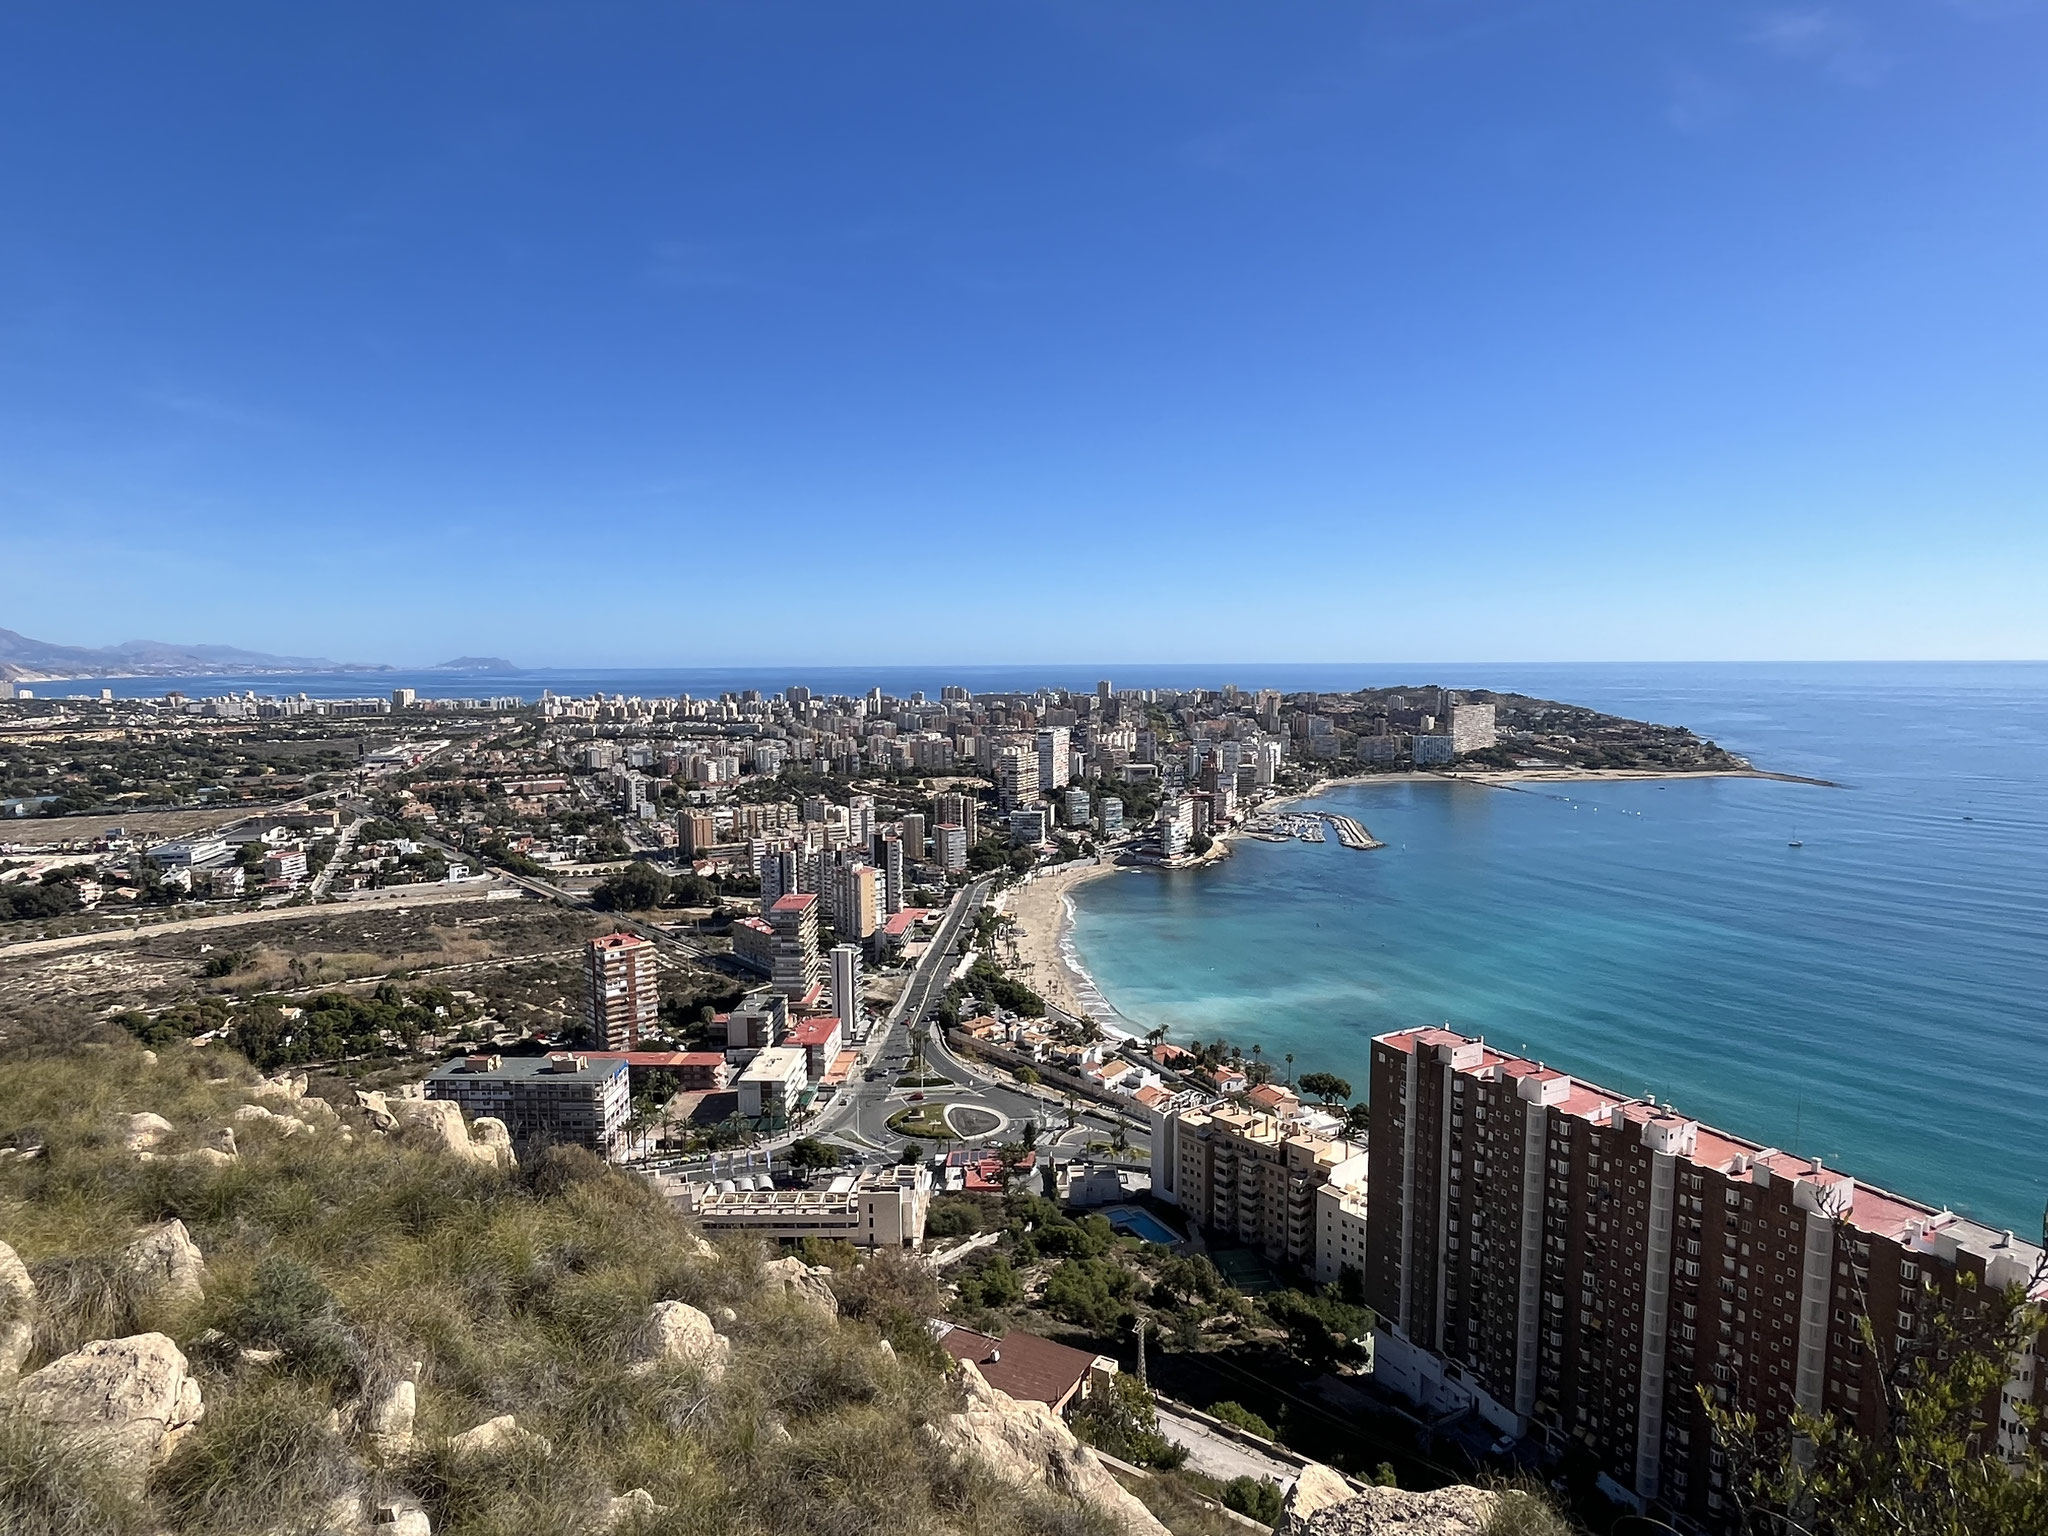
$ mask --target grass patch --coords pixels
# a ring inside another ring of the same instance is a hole
[[[951,1139],[955,1136],[945,1118],[943,1106],[926,1104],[911,1106],[892,1115],[887,1122],[888,1128],[903,1136],[927,1139]]]
[[[711,1251],[650,1185],[572,1149],[555,1150],[515,1173],[471,1167],[391,1144],[338,1102],[355,1140],[346,1146],[335,1129],[289,1138],[239,1126],[242,1156],[229,1167],[136,1160],[121,1144],[126,1115],[150,1109],[177,1127],[167,1151],[200,1144],[247,1100],[254,1072],[231,1054],[167,1045],[151,1063],[133,1043],[0,1038],[0,1142],[41,1144],[39,1157],[0,1164],[0,1226],[45,1287],[32,1370],[88,1337],[159,1327],[184,1347],[205,1393],[206,1417],[136,1502],[122,1497],[94,1467],[18,1424],[0,1423],[0,1536],[201,1536],[324,1531],[361,1498],[412,1500],[428,1510],[437,1536],[549,1536],[597,1529],[614,1495],[644,1487],[660,1508],[632,1536],[971,1536],[1114,1536],[1093,1513],[950,1466],[919,1430],[956,1403],[923,1320],[939,1309],[935,1283],[919,1266],[882,1256],[837,1276],[843,1319],[824,1319],[760,1288],[761,1246],[731,1239]],[[734,1343],[731,1367],[715,1385],[688,1368],[630,1371],[632,1339],[651,1305],[667,1298],[737,1315],[719,1326]],[[205,1298],[170,1308],[132,1294],[109,1259],[142,1225],[174,1216],[184,1220],[207,1258]],[[371,1470],[360,1410],[418,1364],[414,1452]],[[544,1442],[504,1456],[454,1457],[450,1437],[503,1413]],[[243,1347],[281,1350],[270,1364],[243,1363]]]

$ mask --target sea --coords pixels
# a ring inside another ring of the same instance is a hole
[[[1754,1140],[1821,1157],[1870,1181],[2035,1236],[2048,1192],[2048,663],[1632,665],[1212,664],[710,668],[453,673],[436,669],[38,683],[37,695],[284,694],[355,698],[409,685],[425,697],[715,694],[804,684],[819,693],[1024,692],[1040,686],[1319,689],[1419,685],[1512,690],[1691,728],[1771,770],[1832,781],[1834,787],[1741,778],[1479,787],[1400,781],[1335,789],[1318,802],[1356,817],[1388,846],[1366,853],[1326,844],[1239,842],[1231,859],[1197,871],[1127,873],[1076,888],[1069,948],[1106,1000],[1136,1028],[1257,1046],[1282,1072],[1333,1071],[1364,1093],[1370,1037],[1390,1029],[1443,1022],[1626,1093],[1650,1095]]]
[[[1197,870],[1120,873],[1073,890],[1068,948],[1107,1001],[1139,1030],[1165,1025],[1174,1039],[1225,1037],[1287,1072],[1332,1071],[1365,1094],[1370,1038],[1388,1030],[1444,1023],[1621,1092],[1653,1097],[1747,1138],[1825,1160],[1869,1182],[2038,1238],[2048,1189],[2048,664],[1457,667],[1428,670],[1430,681],[1508,689],[1692,728],[1766,769],[1832,781],[1834,786],[1729,778],[1493,786],[1407,781],[1339,787],[1308,803],[1358,818],[1385,848],[1240,840],[1229,860]]]

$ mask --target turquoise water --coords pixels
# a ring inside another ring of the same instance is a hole
[[[1109,1001],[1140,1026],[1258,1045],[1282,1068],[1335,1070],[1364,1092],[1369,1037],[1390,1029],[1443,1021],[1623,1091],[1655,1095],[1740,1134],[1829,1160],[1867,1179],[2034,1235],[2048,1190],[2048,665],[1487,669],[1496,684],[1691,726],[1766,767],[1838,780],[1836,789],[1749,779],[1548,785],[1521,792],[1444,783],[1394,783],[1337,789],[1318,802],[1354,815],[1389,845],[1378,852],[1243,840],[1227,863],[1197,872],[1124,874],[1076,889],[1074,946]]]

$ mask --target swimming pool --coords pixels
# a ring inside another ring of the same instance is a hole
[[[1183,1237],[1143,1208],[1127,1205],[1119,1205],[1104,1208],[1098,1213],[1106,1217],[1114,1228],[1138,1237],[1146,1242],[1164,1246],[1174,1246],[1183,1241]]]

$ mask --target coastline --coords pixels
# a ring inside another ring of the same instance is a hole
[[[1073,957],[1066,939],[1072,923],[1066,897],[1078,885],[1123,872],[1127,867],[1108,860],[1060,865],[1002,893],[1000,909],[1013,920],[1015,949],[1024,981],[1051,1006],[1080,1018],[1101,1019],[1107,1007],[1091,978]]]
[[[1103,994],[1071,946],[1069,892],[1083,883],[1117,873],[1156,867],[1100,860],[1059,865],[1004,893],[1000,909],[1012,918],[1016,956],[1025,982],[1051,1006],[1116,1030],[1130,1026]],[[1440,773],[1417,771],[1353,775],[1325,779],[1304,790],[1268,799],[1256,806],[1259,813],[1281,813],[1339,788],[1384,783],[1464,783],[1524,793],[1531,784],[1738,778],[1753,778],[1832,788],[1842,787],[1832,781],[1755,769],[1680,770],[1531,768]],[[1234,843],[1250,834],[1245,826],[1236,826],[1216,835],[1212,852],[1182,867],[1203,868],[1229,857]]]

